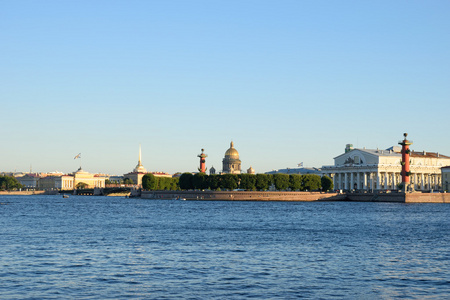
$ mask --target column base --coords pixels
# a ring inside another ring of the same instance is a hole
[[[415,192],[414,185],[415,184],[408,183],[404,183],[403,181],[400,191],[406,193],[410,193]]]

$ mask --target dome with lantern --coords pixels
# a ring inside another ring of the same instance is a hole
[[[234,148],[234,144],[231,140],[230,147],[225,153],[225,155],[223,161],[223,168],[222,172],[225,173],[236,174],[240,174],[241,172],[241,161],[239,158],[239,152]]]

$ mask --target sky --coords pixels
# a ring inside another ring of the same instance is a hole
[[[289,167],[294,169],[301,161],[306,168],[334,164],[333,158],[343,153],[346,144],[373,149],[384,149],[397,144],[405,131],[414,143],[411,148],[450,155],[450,141],[445,131],[449,126],[448,110],[450,95],[450,1],[270,1],[260,0],[196,1],[132,1],[45,1],[1,0],[0,5],[0,171],[72,172],[82,166],[85,171],[120,175],[132,171],[138,160],[139,144],[142,148],[142,163],[147,170],[171,173],[197,171],[201,149],[205,148],[207,167],[221,170],[223,156],[232,141],[239,152],[243,171],[252,166],[258,173]],[[82,159],[73,160],[79,152]]]

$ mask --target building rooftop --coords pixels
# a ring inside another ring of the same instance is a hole
[[[318,174],[320,173],[320,169],[316,168],[307,168],[301,167],[303,168],[289,168],[273,170],[268,172],[265,172],[265,174],[275,174],[279,173],[288,174]]]

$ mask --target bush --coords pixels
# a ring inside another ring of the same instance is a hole
[[[185,190],[189,190],[194,188],[193,183],[193,175],[190,173],[183,173],[179,178],[179,183],[180,189]]]
[[[328,191],[333,189],[334,187],[333,180],[329,177],[325,175],[326,176],[322,176],[321,181],[322,190],[324,191]]]

